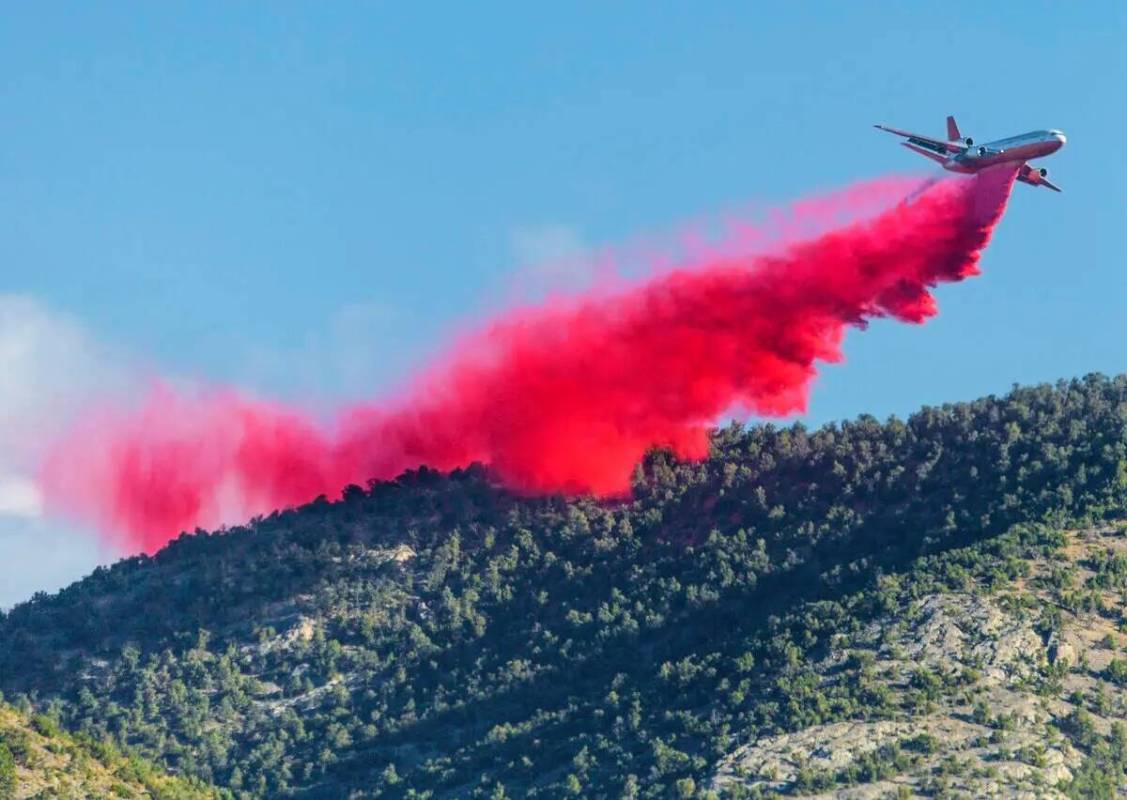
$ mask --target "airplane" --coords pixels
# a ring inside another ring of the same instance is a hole
[[[1057,192],[1062,190],[1047,179],[1048,169],[1029,166],[1028,160],[1049,155],[1060,149],[1067,142],[1064,133],[1058,130],[1040,130],[975,146],[973,138],[962,136],[953,116],[947,116],[947,141],[922,136],[882,125],[873,126],[879,129],[906,138],[901,144],[910,150],[938,162],[945,169],[960,173],[975,173],[985,168],[999,164],[1012,163],[1018,168],[1017,180],[1035,186],[1043,186]]]

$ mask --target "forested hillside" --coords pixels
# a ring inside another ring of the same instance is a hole
[[[61,730],[56,719],[48,715],[30,716],[0,702],[0,800],[22,800],[29,798],[80,800],[87,798],[115,798],[141,800],[218,800],[229,796],[224,792],[217,792],[196,780],[169,776],[153,765],[135,756],[127,756],[106,741],[95,741],[84,735],[72,736]]]
[[[422,470],[222,532],[185,535],[154,556],[127,559],[51,596],[39,596],[0,618],[0,690],[93,740],[106,740],[246,797],[753,797],[839,793],[878,797],[989,795],[1115,797],[1127,757],[1127,656],[1119,656],[1127,570],[1127,378],[1092,377],[919,412],[906,421],[865,418],[816,430],[760,425],[719,429],[708,461],[690,465],[657,450],[638,468],[630,500],[517,496],[497,486],[482,467],[444,475]]]

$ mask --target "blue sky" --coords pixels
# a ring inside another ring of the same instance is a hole
[[[114,4],[112,8],[27,4],[8,8],[0,35],[0,312],[1,430],[50,434],[50,407],[65,416],[89,384],[116,383],[122,362],[137,370],[238,383],[255,391],[321,406],[388,387],[459,325],[501,305],[517,275],[539,257],[622,241],[753,202],[781,202],[882,174],[930,168],[869,126],[878,121],[938,135],[949,112],[979,140],[1055,126],[1069,134],[1068,146],[1046,163],[1064,195],[1019,186],[976,281],[940,290],[941,317],[918,329],[883,322],[848,338],[846,364],[825,370],[814,389],[812,422],[870,412],[880,416],[1092,371],[1127,372],[1120,322],[1127,297],[1122,250],[1126,54],[1127,7],[1120,3],[991,5],[935,4],[586,4]],[[54,520],[0,510],[0,606],[60,586],[114,555]],[[23,422],[28,408],[39,409],[35,427]]]

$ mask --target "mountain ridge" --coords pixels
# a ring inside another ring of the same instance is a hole
[[[221,533],[184,535],[153,556],[127,559],[57,593],[18,606],[0,619],[0,688],[39,707],[52,703],[67,726],[135,749],[172,770],[213,782],[242,797],[740,796],[848,791],[881,784],[881,791],[942,793],[932,756],[896,739],[882,762],[848,771],[870,756],[850,752],[835,771],[801,765],[784,781],[736,776],[736,751],[764,754],[770,740],[833,724],[909,725],[923,713],[916,695],[931,692],[939,709],[966,686],[893,676],[899,661],[872,645],[865,632],[884,615],[910,625],[911,593],[927,591],[940,606],[973,586],[997,594],[1031,579],[1078,536],[1102,536],[1127,516],[1127,379],[1094,375],[877,422],[872,416],[808,431],[803,425],[730,427],[714,432],[710,459],[686,464],[657,449],[637,468],[631,500],[520,496],[498,487],[480,465],[445,475],[425,469],[236,527]],[[1109,727],[1085,744],[1068,737],[1053,792],[1097,774],[1115,784],[1123,773]],[[1038,589],[1021,601],[1048,607],[1057,595]],[[1053,669],[1045,640],[1035,674]],[[1036,722],[1068,729],[1067,715]]]

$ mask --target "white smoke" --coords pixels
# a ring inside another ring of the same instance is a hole
[[[115,364],[120,362],[90,336],[80,323],[65,314],[50,310],[29,296],[0,294],[0,513],[36,515],[42,511],[34,481],[35,464],[47,440],[72,418],[78,409],[98,399],[120,394],[127,382],[124,374]]]
[[[81,576],[105,558],[95,538],[44,516],[43,499],[36,482],[36,468],[44,450],[80,409],[93,402],[121,396],[130,387],[130,374],[119,366],[122,362],[110,349],[98,343],[78,321],[25,295],[0,294],[0,607],[6,607],[38,590],[53,590]]]

